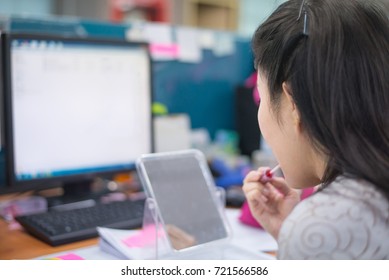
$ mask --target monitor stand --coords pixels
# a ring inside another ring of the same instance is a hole
[[[108,189],[104,188],[101,190],[94,190],[93,185],[95,181],[91,179],[83,180],[72,182],[63,183],[62,188],[64,193],[60,196],[51,197],[47,198],[48,206],[49,210],[68,210],[72,209],[89,207],[95,205],[100,199],[105,194],[109,193]]]

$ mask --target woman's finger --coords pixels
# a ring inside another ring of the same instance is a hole
[[[246,176],[244,180],[244,183],[249,182],[259,181],[263,174],[265,174],[266,171],[269,170],[269,167],[261,167],[256,170],[250,171]]]
[[[286,183],[285,179],[281,177],[275,177],[271,178],[269,182],[270,182],[272,186],[274,186],[275,189],[279,191],[282,195],[287,196],[291,190]]]
[[[245,184],[249,182],[254,182],[259,180],[260,176],[259,172],[257,171],[250,171],[245,177],[243,183]]]

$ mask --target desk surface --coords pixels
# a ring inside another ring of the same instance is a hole
[[[10,230],[7,223],[4,220],[0,219],[0,260],[13,259],[29,259],[39,257],[39,256],[51,254],[68,250],[72,250],[80,248],[97,244],[98,240],[97,238],[90,239],[65,245],[53,247],[35,238],[22,230]]]
[[[0,219],[0,259],[29,259],[41,257],[47,255],[52,255],[60,252],[69,251],[85,250],[85,247],[91,247],[95,248],[93,259],[106,259],[105,256],[99,256],[99,252],[97,249],[98,238],[95,238],[60,246],[53,247],[35,238],[22,230],[10,230],[7,224],[4,220]],[[226,214],[233,232],[233,237],[231,241],[232,245],[237,245],[253,252],[274,252],[277,248],[277,243],[269,234],[261,230],[243,225],[238,221],[239,211],[238,209],[227,209]],[[88,260],[90,258],[85,256]]]

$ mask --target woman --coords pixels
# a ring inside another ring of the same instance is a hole
[[[389,259],[389,21],[387,15],[371,1],[358,0],[291,0],[282,4],[255,32],[252,43],[258,75],[258,87],[261,97],[258,119],[263,136],[272,149],[282,169],[285,179],[277,177],[267,180],[262,179],[267,167],[251,172],[246,176],[243,188],[252,213],[261,225],[277,239],[279,244],[278,259]],[[313,185],[318,185],[318,191],[309,198],[299,203],[299,190]]]

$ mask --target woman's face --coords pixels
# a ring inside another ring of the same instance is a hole
[[[321,176],[317,174],[318,162],[313,149],[301,126],[300,121],[299,114],[295,105],[289,93],[285,92],[286,88],[284,86],[284,91],[281,96],[278,118],[271,106],[269,92],[266,77],[258,72],[257,84],[261,99],[258,114],[258,120],[261,132],[264,138],[272,150],[283,171],[286,180],[289,186],[295,188],[303,188],[317,185],[320,181]]]

